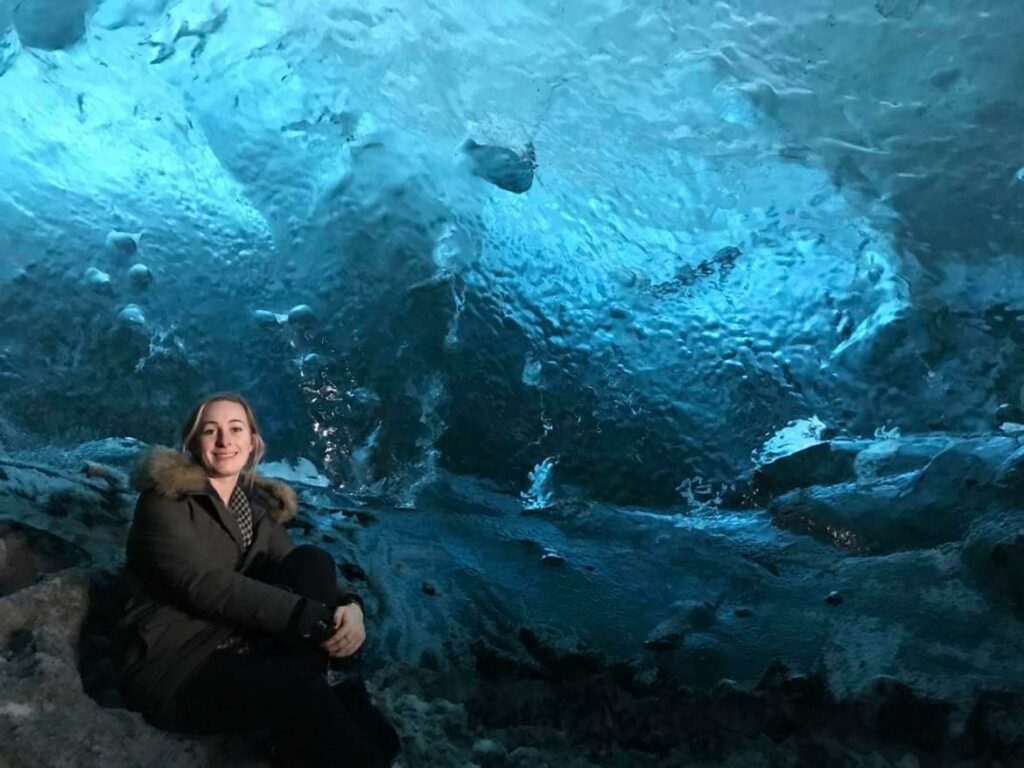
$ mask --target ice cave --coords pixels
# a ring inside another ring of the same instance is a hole
[[[338,582],[362,595],[366,643],[338,675],[358,675],[399,734],[401,768],[668,768],[677,766],[903,768],[1024,765],[1024,7],[1013,0],[436,0],[0,0],[0,765],[4,768],[258,767],[283,764],[260,729],[197,735],[158,728],[125,703],[113,641],[126,599],[125,550],[136,507],[135,467],[153,446],[174,447],[188,410],[210,392],[239,392],[253,404],[267,451],[256,471],[295,490],[298,513],[285,524],[292,543],[318,545],[335,558]]]

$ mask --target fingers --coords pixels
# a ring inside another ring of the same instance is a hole
[[[365,628],[363,624],[362,613],[358,606],[354,604],[349,604],[336,609],[334,616],[335,633],[321,644],[331,657],[346,657],[352,655],[361,647],[365,640]]]
[[[343,627],[330,638],[321,645],[331,657],[346,657],[352,655],[361,647],[365,640],[365,633],[361,628],[351,627]]]

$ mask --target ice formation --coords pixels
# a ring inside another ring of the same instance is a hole
[[[1024,659],[1021,654],[1024,325],[1024,184],[1019,136],[1024,117],[1024,17],[1011,2],[959,4],[944,0],[794,0],[775,10],[756,0],[674,3],[386,3],[368,0],[0,0],[0,469],[0,587],[18,613],[0,614],[12,682],[44,651],[68,662],[74,638],[46,635],[35,645],[25,589],[38,574],[86,566],[115,574],[131,501],[124,478],[144,443],[170,443],[187,408],[210,390],[239,389],[253,400],[269,442],[268,469],[299,487],[305,508],[297,534],[332,548],[372,597],[381,638],[373,653],[376,683],[405,724],[411,765],[653,765],[728,758],[672,734],[686,705],[773,760],[788,749],[769,714],[747,733],[736,712],[812,699],[847,758],[873,739],[889,740],[879,759],[1013,759],[1024,747],[1000,722],[1021,723]],[[22,748],[44,743],[47,726],[29,683],[16,683],[20,698],[0,699],[0,745],[24,721]],[[40,600],[76,605],[105,578],[95,572],[39,585]],[[524,735],[557,703],[574,746],[567,751]],[[607,744],[597,734],[602,716],[624,724],[632,707],[661,725]],[[86,734],[117,709],[85,672],[87,694],[111,711],[69,698]],[[476,693],[458,700],[458,673],[471,674]],[[890,727],[886,706],[918,719]]]

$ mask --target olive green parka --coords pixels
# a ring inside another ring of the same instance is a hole
[[[263,580],[273,573],[275,565],[294,547],[282,525],[297,513],[297,495],[287,484],[255,476],[251,488],[241,479],[252,509],[254,529],[250,547],[243,553],[242,536],[234,516],[212,488],[202,467],[189,457],[172,449],[152,448],[143,455],[132,481],[140,494],[126,544],[126,570],[129,594],[116,641],[123,694],[128,707],[140,711],[151,723],[173,728],[177,695],[185,681],[216,648],[239,629],[272,635],[286,632],[301,596]],[[341,590],[338,603],[350,602],[355,596]]]

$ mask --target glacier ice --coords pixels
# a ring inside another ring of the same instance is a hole
[[[294,424],[277,448],[324,464],[339,481],[352,480],[344,457],[380,426],[380,445],[368,469],[377,482],[436,453],[442,466],[526,490],[530,469],[557,455],[562,479],[603,498],[666,504],[689,476],[731,483],[767,434],[813,412],[841,431],[864,435],[885,422],[907,431],[986,429],[1021,369],[1012,342],[1019,333],[1014,227],[982,223],[981,207],[1005,222],[1022,198],[1004,185],[967,201],[949,191],[981,156],[960,156],[944,173],[929,173],[934,143],[960,118],[995,159],[1009,150],[998,129],[1014,115],[992,73],[1016,53],[1010,33],[1021,21],[1002,9],[963,17],[901,2],[839,10],[806,0],[784,22],[737,1],[730,12],[696,3],[680,13],[623,8],[607,17],[552,10],[464,17],[458,4],[404,14],[326,3],[316,25],[292,3],[116,1],[65,6],[44,25],[46,1],[36,0],[0,17],[0,24],[18,39],[0,86],[9,107],[3,122],[3,276],[32,275],[39,293],[62,294],[61,269],[79,264],[120,276],[141,253],[162,287],[139,302],[139,270],[112,280],[112,299],[137,303],[156,333],[172,331],[208,361],[189,374],[198,382],[252,381],[255,390],[289,389],[279,420]],[[227,327],[214,302],[194,302],[208,270],[259,321],[304,303],[318,320],[272,339],[237,317]],[[310,443],[314,389],[371,389],[390,420],[349,402],[344,428]],[[419,378],[437,377],[445,391],[433,447],[415,394]],[[974,246],[936,237],[952,198],[981,230]],[[219,370],[213,322],[245,343],[244,375]],[[986,51],[956,50],[942,34],[955,21],[989,35]],[[582,24],[596,48],[570,65],[572,46],[556,32],[562,24]],[[905,33],[943,42],[912,66],[898,42]],[[811,39],[829,43],[830,80],[819,66],[793,69],[794,56],[814,57]],[[892,64],[868,80],[854,78],[862,48]],[[310,389],[292,359],[317,354],[322,385]],[[116,369],[78,371],[96,391],[111,391]],[[32,37],[78,27],[59,47]],[[64,388],[60,372],[35,383],[43,391]],[[477,73],[454,87],[455,60]],[[495,45],[514,30],[529,46]],[[407,71],[387,69],[393,57],[418,64]],[[971,386],[989,370],[993,391]],[[948,107],[943,113],[924,106],[933,96]],[[501,413],[501,423],[475,418],[479,412]],[[530,50],[530,68],[515,63]]]
[[[450,622],[468,632],[572,617],[582,639],[609,653],[630,653],[648,637],[666,653],[640,672],[642,680],[712,678],[721,673],[752,681],[773,652],[805,666],[821,658],[838,689],[856,694],[863,672],[907,671],[937,696],[989,676],[978,659],[991,652],[1006,680],[1020,569],[1017,448],[1024,416],[1024,251],[1021,152],[1024,16],[1010,3],[799,0],[774,9],[753,0],[675,3],[388,3],[339,0],[0,0],[0,449],[34,466],[79,459],[127,467],[120,453],[93,455],[111,435],[166,444],[189,405],[210,390],[239,389],[251,397],[265,427],[273,472],[296,483],[321,516],[307,528],[344,544],[379,515],[387,536],[366,526],[367,572],[389,567],[397,550],[414,575],[387,571],[391,628],[423,624],[413,636],[392,628],[386,652],[408,663],[445,656],[424,639]],[[610,583],[617,599],[638,603],[638,624],[609,638],[600,603]],[[992,636],[962,637],[931,619],[945,607],[970,624],[992,622]],[[711,605],[714,621],[695,627],[690,614]],[[956,663],[970,674],[942,682]]]

